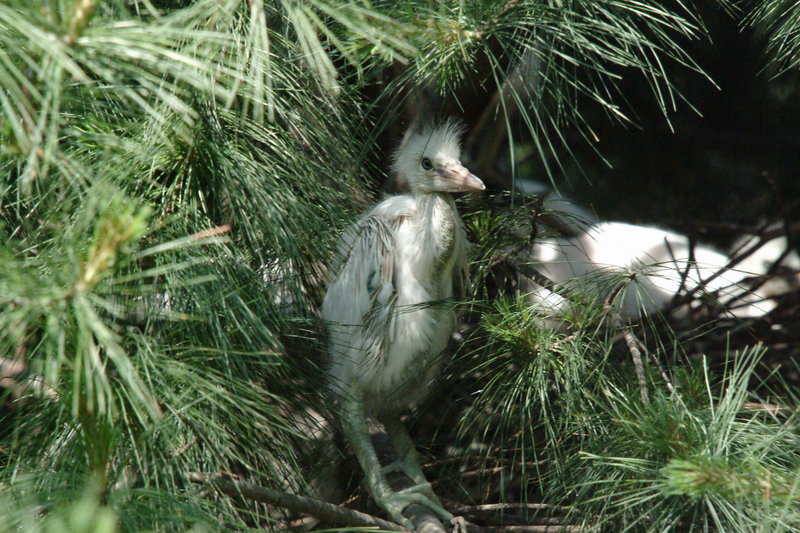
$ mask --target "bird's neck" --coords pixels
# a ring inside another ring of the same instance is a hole
[[[417,195],[420,237],[424,240],[424,248],[432,252],[436,262],[444,263],[448,261],[452,255],[456,236],[456,227],[458,223],[458,215],[454,201],[451,195],[446,193],[430,193]]]

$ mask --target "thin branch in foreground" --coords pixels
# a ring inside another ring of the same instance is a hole
[[[309,514],[323,520],[342,525],[362,527],[377,527],[382,530],[395,531],[409,531],[398,524],[361,512],[345,508],[326,502],[312,498],[300,496],[242,481],[233,480],[224,475],[207,473],[189,472],[187,477],[191,482],[210,486],[229,496],[241,497],[285,508],[300,513]]]
[[[642,355],[639,346],[640,342],[633,332],[631,325],[622,325],[622,333],[632,358],[640,388],[641,396],[643,403],[649,403],[649,398],[647,382]]]
[[[704,290],[708,284],[725,273],[735,268],[744,260],[749,257],[771,240],[781,236],[785,236],[797,230],[800,224],[785,227],[772,230],[768,229],[774,224],[775,217],[770,222],[764,225],[754,236],[757,242],[748,241],[735,250],[727,263],[708,277],[700,280],[700,283],[684,294],[676,293],[669,305],[661,311],[665,314],[669,314],[672,310],[685,304],[695,298],[697,294]],[[775,263],[779,263],[785,256],[781,256],[780,260]]]
[[[661,365],[656,355],[650,352],[640,339],[636,338],[639,345],[644,352],[648,355],[655,365],[659,371],[666,385],[668,391],[671,395],[674,391],[674,386],[671,381],[669,377],[664,369]]]
[[[617,284],[605,300],[603,307],[606,314],[611,320],[613,326],[618,326],[622,329],[622,334],[632,358],[640,388],[641,398],[644,403],[649,403],[649,396],[644,364],[641,351],[638,345],[643,345],[633,333],[631,325],[625,324],[620,315],[619,310],[614,307],[614,301],[617,296],[630,280],[634,279],[636,273],[632,273]]]
[[[450,511],[466,518],[471,522],[483,524],[482,528],[491,527],[508,527],[521,526],[525,527],[546,525],[569,526],[562,522],[570,509],[561,506],[541,503],[534,503],[508,502],[474,505],[466,505],[453,501],[443,499],[442,503]],[[470,532],[473,533],[473,528],[478,526],[470,526]]]
[[[522,511],[529,511],[555,513],[565,513],[569,510],[567,507],[549,504],[539,503],[522,503],[518,502],[485,504],[475,505],[463,505],[456,502],[446,501],[447,508],[456,508],[460,513],[479,512],[514,511],[524,510]]]
[[[300,496],[242,481],[232,479],[225,474],[211,473],[189,472],[186,477],[191,482],[211,487],[229,496],[240,497],[285,508],[291,511],[311,515],[322,520],[346,526],[363,527],[374,527],[388,531],[409,531],[398,524],[361,512],[345,508],[326,502],[312,498]],[[578,526],[566,524],[490,526],[479,526],[466,522],[468,533],[530,533],[569,532],[581,530]],[[421,532],[434,530],[440,531],[442,526],[427,523],[423,520],[415,520],[416,532]],[[519,507],[511,504],[502,504],[496,507],[508,506]],[[525,507],[536,506],[538,504],[530,504]],[[416,505],[426,511],[424,507]]]
[[[469,531],[479,533],[569,533],[582,531],[586,528],[582,526],[560,525],[529,525],[527,526],[488,526],[476,527],[470,526]]]

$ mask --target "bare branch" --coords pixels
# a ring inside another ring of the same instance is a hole
[[[631,354],[640,388],[641,395],[643,402],[649,403],[649,396],[644,365],[641,352],[639,348],[640,343],[632,330],[632,326],[624,323],[620,315],[619,311],[614,305],[614,300],[621,291],[637,274],[632,273],[627,277],[619,282],[604,301],[604,311],[611,320],[613,326],[618,326],[621,328],[623,337]]]
[[[798,225],[772,230],[770,231],[771,223],[766,225],[754,235],[757,239],[754,243],[751,241],[747,242],[734,252],[728,263],[719,269],[707,278],[700,281],[700,283],[684,294],[677,294],[668,307],[662,311],[667,314],[676,308],[690,301],[695,298],[697,294],[704,290],[709,283],[728,271],[733,269],[745,259],[754,253],[768,242],[775,238],[796,230]]]
[[[234,480],[224,475],[207,473],[189,472],[187,477],[191,482],[210,486],[229,496],[241,497],[282,507],[295,512],[313,515],[323,520],[342,525],[365,527],[377,527],[383,530],[396,531],[408,531],[398,524],[391,522],[357,511],[348,509],[326,502],[312,498],[300,496],[242,481]]]
[[[583,531],[586,529],[582,526],[576,525],[525,525],[503,526],[469,526],[469,533],[567,533]]]
[[[638,380],[642,399],[644,403],[649,403],[649,397],[647,384],[642,355],[637,343],[637,339],[630,325],[625,325],[622,329],[622,333],[632,357]]]

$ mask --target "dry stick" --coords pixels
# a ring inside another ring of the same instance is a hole
[[[570,301],[572,301],[568,288],[558,284],[539,272],[530,263],[511,257],[519,250],[515,250],[507,254],[502,254],[492,262],[492,266],[504,262],[509,264],[521,274],[529,278],[542,287]]]
[[[800,224],[796,224],[788,228],[784,228],[776,230],[766,231],[767,226],[756,234],[758,241],[754,244],[750,246],[744,245],[738,249],[728,263],[707,278],[702,280],[697,286],[690,290],[685,294],[676,296],[664,312],[667,313],[694,298],[697,293],[705,289],[708,284],[726,272],[732,269],[742,261],[751,255],[769,241],[775,238],[800,228]]]
[[[469,526],[469,533],[570,533],[574,532],[577,533],[586,529],[582,526],[576,525],[562,525],[524,525],[502,526]]]
[[[637,339],[633,333],[630,325],[626,325],[622,327],[622,332],[627,345],[632,357],[640,387],[641,396],[644,403],[649,403],[649,397],[642,355],[637,345]]]
[[[649,396],[644,365],[641,352],[637,343],[642,344],[633,333],[631,325],[624,325],[618,310],[614,308],[613,302],[616,297],[629,281],[635,278],[636,274],[631,272],[625,279],[621,280],[604,301],[603,310],[611,319],[613,325],[621,327],[622,333],[632,357],[638,380],[642,399],[645,403],[649,403]]]
[[[657,357],[648,350],[641,340],[637,339],[639,345],[651,359],[658,369],[662,378],[665,382],[667,388],[670,393],[674,393],[674,387],[669,377],[666,372],[661,365]]]
[[[240,497],[282,507],[300,513],[309,514],[326,521],[347,526],[370,527],[377,527],[383,530],[396,531],[409,531],[398,524],[361,512],[344,508],[330,503],[307,497],[300,496],[242,481],[237,481],[223,475],[205,473],[191,472],[186,475],[191,482],[210,486],[229,496]]]
[[[775,217],[769,222],[763,225],[755,235],[759,239],[753,244],[743,244],[735,251],[729,262],[707,278],[702,280],[697,286],[683,294],[678,291],[664,312],[666,314],[692,299],[712,281],[726,272],[733,269],[740,263],[774,238],[800,230],[800,224],[788,225],[784,224],[782,228],[767,231],[779,217]],[[788,247],[769,270],[760,283],[756,280],[750,288],[751,292],[757,290],[775,271],[779,265],[791,251]],[[724,308],[730,306],[744,295],[734,295],[722,304]],[[694,251],[693,243],[689,253]]]
[[[459,473],[459,478],[464,479],[474,478],[493,474],[504,473],[508,471],[508,467],[502,466],[498,466],[494,467],[490,467],[474,470],[468,470]],[[546,464],[548,462],[543,460],[538,462],[542,465]]]
[[[731,296],[729,300],[720,303],[723,308],[731,311],[742,308],[748,305],[756,304],[775,299],[775,295],[749,301],[743,301],[744,297],[752,293],[744,288],[742,293]],[[733,316],[737,323],[725,329],[719,329],[708,337],[712,342],[732,336],[744,330],[752,330],[752,322],[739,317]],[[792,251],[787,249],[765,275],[753,278],[749,283],[749,291],[757,291],[759,288],[771,278],[780,277],[796,277],[799,273],[790,273],[775,276],[774,272],[782,259]],[[773,310],[768,314],[779,321]],[[733,304],[737,300],[742,300],[737,304]],[[730,284],[726,289],[737,284]],[[788,291],[787,294],[797,291]]]
[[[695,261],[695,249],[696,243],[693,237],[689,236],[689,256],[685,268],[682,269],[679,287],[675,293],[677,297],[686,287],[686,284],[691,266]],[[667,238],[665,236],[664,243],[668,250],[669,254],[676,269],[678,269],[678,263],[671,245]]]
[[[764,275],[754,276],[747,282],[748,287],[741,293],[730,297],[727,301],[722,303],[723,307],[733,309],[747,305],[747,302],[740,302],[737,306],[733,303],[744,298],[748,294],[752,294],[764,285],[770,278],[774,278],[778,269],[786,258],[792,251],[788,246],[773,263]],[[758,303],[766,300],[770,298],[763,298],[758,300],[752,303]]]
[[[679,286],[676,292],[676,295],[681,293],[686,287],[689,272],[692,264],[696,263],[695,249],[696,243],[693,237],[689,236],[689,256],[685,268],[681,269],[681,274]],[[670,393],[674,392],[674,387],[671,381],[655,355],[649,351],[644,343],[640,339],[636,338],[638,345],[650,358],[656,366]],[[668,251],[673,264],[676,270],[680,267],[671,244],[665,236],[664,243]]]
[[[566,513],[569,509],[566,507],[557,505],[540,503],[503,503],[472,505],[464,505],[457,502],[450,501],[446,501],[447,507],[456,510],[460,513],[500,511],[513,510],[519,510],[542,511]]]
[[[480,151],[475,156],[475,160],[472,165],[477,173],[481,175],[491,174],[495,181],[502,182],[497,184],[508,190],[511,185],[510,180],[506,180],[505,176],[491,171],[498,153],[507,134],[506,121],[500,119],[501,113],[509,120],[516,111],[515,99],[508,99],[510,92],[520,90],[522,79],[515,70],[494,94],[475,125],[473,132],[464,142],[465,148],[471,153],[478,152],[474,149],[480,141]]]
[[[468,506],[455,502],[442,500],[447,509],[462,516],[469,517],[475,521],[483,523],[485,527],[500,526],[511,527],[515,526],[570,525],[563,523],[564,515],[568,512],[567,508],[559,506],[539,503],[503,503]],[[528,512],[532,512],[533,516],[528,516]],[[470,532],[474,528],[470,527]]]
[[[779,212],[766,221],[755,226],[723,221],[702,221],[688,222],[685,220],[668,219],[663,221],[664,225],[680,228],[691,228],[696,232],[703,233],[703,230],[697,230],[698,227],[709,228],[728,234],[742,234],[747,233],[752,235],[765,234],[773,238],[781,235],[785,233],[783,229],[778,228],[765,231],[765,229],[783,221],[787,216],[787,214],[795,213],[800,206],[800,200],[795,200],[786,206]],[[800,232],[800,221],[786,224],[786,232],[791,233]],[[691,230],[687,230],[682,233],[688,233]]]
[[[508,125],[519,110],[520,99],[517,95],[530,81],[523,71],[530,67],[526,61],[521,60],[496,90],[464,143],[465,150],[474,156],[474,160],[469,167],[480,176],[489,178],[494,184],[505,190],[511,190],[513,183],[504,173],[497,172],[494,168],[494,164],[497,160],[497,155],[508,135]],[[500,13],[505,13],[517,4],[519,0],[510,0]],[[480,144],[480,151],[476,148]]]
[[[209,486],[229,496],[240,497],[282,507],[295,512],[311,515],[323,520],[342,525],[360,527],[374,527],[388,531],[409,531],[398,524],[361,512],[344,508],[333,504],[312,498],[299,496],[246,482],[231,479],[225,475],[195,472],[189,472],[187,477],[191,482]],[[564,525],[522,525],[495,527],[484,527],[468,524],[468,533],[489,533],[512,532],[537,533],[579,531],[578,526]],[[444,531],[440,526],[431,528],[431,524],[424,518],[411,517],[416,527],[416,532]],[[417,505],[412,505],[405,511],[408,515],[411,507],[422,507]]]

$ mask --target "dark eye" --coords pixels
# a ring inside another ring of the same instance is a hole
[[[425,157],[426,158],[422,158],[421,163],[422,168],[426,170],[430,170],[433,168],[433,164],[429,158]]]

